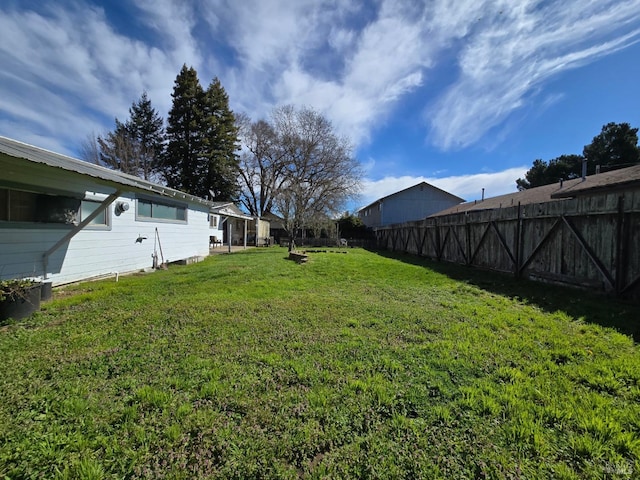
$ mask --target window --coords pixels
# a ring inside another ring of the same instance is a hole
[[[85,219],[97,209],[101,206],[101,201],[86,200],[81,201],[81,220]],[[109,217],[107,209],[103,209],[96,217],[89,222],[88,227],[109,227]]]
[[[80,199],[61,195],[52,195],[12,189],[0,189],[0,221],[8,222],[74,225],[78,223],[80,208]]]
[[[136,220],[148,220],[153,219],[176,222],[186,222],[186,207],[184,206],[161,203],[145,199],[138,199],[137,202]]]
[[[9,209],[8,196],[8,191],[5,189],[0,189],[0,221],[8,221],[8,213]]]
[[[218,216],[216,215],[210,214],[210,219],[209,224],[210,222],[210,228],[214,228],[217,227],[218,223]]]

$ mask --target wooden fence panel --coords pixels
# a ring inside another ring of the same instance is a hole
[[[635,212],[624,214],[624,218],[620,241],[622,250],[630,253],[623,257],[620,262],[619,290],[626,296],[630,296],[636,298],[640,298],[640,213]]]
[[[511,273],[516,276],[573,285],[611,293],[640,300],[640,249],[635,247],[640,246],[640,191],[633,190],[580,198],[490,210],[479,210],[426,219],[422,221],[380,228],[375,231],[378,248],[405,252],[450,262]]]

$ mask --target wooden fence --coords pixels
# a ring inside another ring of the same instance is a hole
[[[627,298],[640,299],[640,190],[635,190],[511,207],[498,209],[469,211],[375,229],[377,248],[414,254],[445,261],[509,273],[517,277],[572,285],[604,292]]]

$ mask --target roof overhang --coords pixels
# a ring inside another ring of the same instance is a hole
[[[95,183],[119,190],[160,195],[203,205],[213,205],[208,200],[130,175],[86,162],[1,136],[0,137],[0,157],[5,156],[56,169],[91,179]]]
[[[233,210],[234,204],[231,202],[225,204],[212,206],[210,209],[210,212],[216,214],[227,217],[236,218],[246,220],[254,220],[255,218],[238,212]]]

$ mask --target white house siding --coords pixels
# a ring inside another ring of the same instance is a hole
[[[0,279],[23,277],[46,277],[55,285],[76,281],[117,272],[124,273],[151,267],[153,263],[154,244],[161,263],[160,245],[165,262],[169,262],[208,255],[210,230],[209,223],[209,204],[190,201],[187,195],[177,198],[151,193],[139,194],[100,179],[6,155],[0,153],[0,188],[35,191],[48,194],[69,195],[81,198],[105,198],[121,188],[122,194],[108,208],[110,226],[106,229],[94,229],[86,227],[52,253],[47,262],[47,272],[44,271],[43,254],[51,248],[74,227],[70,225],[0,222]],[[160,220],[147,221],[136,219],[136,202],[139,195],[145,198],[167,204],[179,204],[187,207],[186,223]],[[119,201],[129,203],[129,209],[119,215],[115,215],[114,208]],[[139,236],[147,238],[141,242],[135,242]],[[155,237],[157,228],[159,236],[159,244]]]
[[[124,201],[130,204],[130,209],[116,217],[114,210],[115,201],[109,208],[111,227],[107,230],[83,229],[52,254],[48,260],[47,277],[56,285],[113,273],[125,273],[152,267],[154,251],[158,256],[158,262],[164,261],[169,262],[194,257],[203,257],[209,254],[209,235],[208,206],[191,205],[187,212],[187,223],[176,223],[136,220],[136,199],[132,196],[121,196],[116,202]],[[57,242],[71,227],[46,226],[39,228],[0,228],[0,278],[31,277],[44,277],[43,254]],[[139,237],[147,237],[140,242],[135,242]],[[159,242],[156,236],[156,227],[158,232]]]

